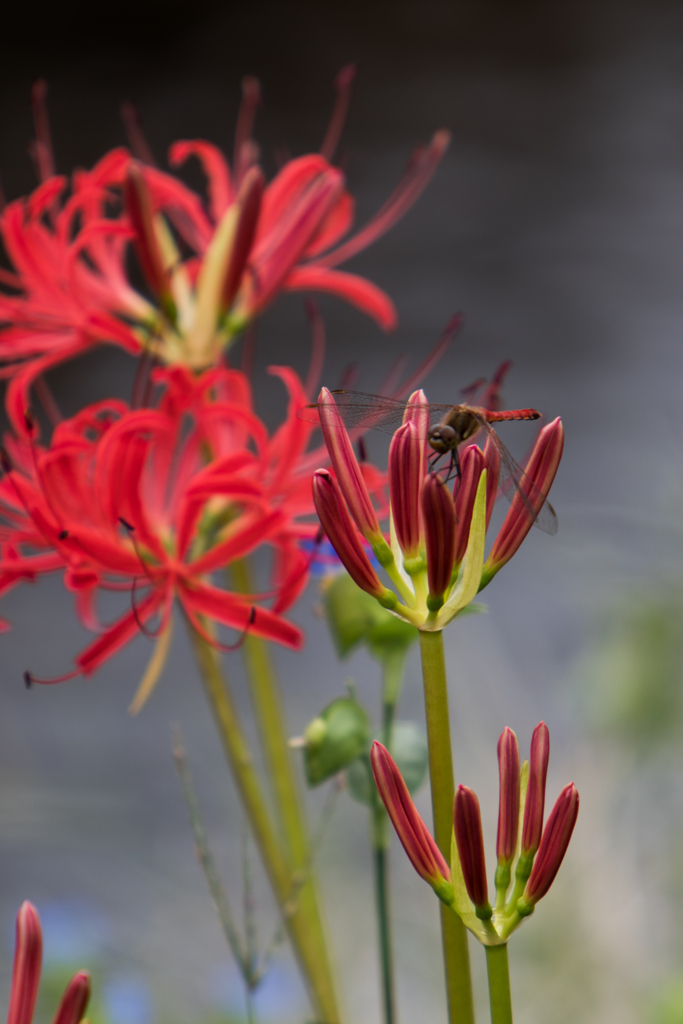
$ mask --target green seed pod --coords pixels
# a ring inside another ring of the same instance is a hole
[[[346,767],[366,750],[369,742],[370,728],[368,717],[365,711],[355,700],[348,698],[339,698],[330,704],[310,723],[305,732],[304,761],[305,772],[309,786],[316,786]]]
[[[415,627],[394,615],[373,597],[360,589],[347,573],[339,573],[324,590],[323,600],[326,617],[339,657],[344,658],[360,643],[365,642],[372,656],[380,660],[394,652],[407,649],[417,638],[418,632]]]

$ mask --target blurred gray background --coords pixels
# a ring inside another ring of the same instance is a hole
[[[683,272],[683,6],[672,2],[516,3],[348,2],[335,8],[311,3],[124,2],[97,9],[79,0],[28,23],[25,4],[7,10],[0,76],[0,176],[8,199],[29,192],[35,184],[26,146],[33,135],[28,93],[34,76],[47,77],[57,169],[88,166],[123,139],[119,101],[134,98],[159,161],[175,138],[206,137],[230,152],[242,75],[257,74],[265,92],[256,130],[269,174],[279,145],[297,154],[317,149],[324,134],[338,68],[355,60],[360,68],[342,147],[361,225],[390,192],[412,147],[443,125],[453,132],[452,146],[427,193],[393,232],[349,265],[389,291],[398,306],[400,329],[389,337],[341,301],[322,299],[329,341],[324,380],[334,386],[349,362],[360,362],[359,388],[375,390],[400,351],[418,363],[455,309],[466,314],[461,336],[424,387],[434,401],[456,401],[458,390],[510,357],[515,362],[504,393],[508,406],[533,405],[564,420],[568,443],[552,497],[561,523],[557,538],[534,533],[486,593],[490,614],[456,622],[447,633],[457,776],[479,791],[492,859],[497,796],[496,739],[505,723],[516,729],[524,751],[536,721],[547,720],[553,741],[548,799],[573,778],[583,804],[570,854],[550,895],[510,945],[517,1018],[529,1024],[683,1022],[683,773],[682,486]],[[21,673],[59,674],[88,639],[58,578],[13,591],[0,610],[15,626],[2,640],[0,749],[0,974],[5,994],[10,971],[13,915],[24,897],[35,901],[45,917],[47,972],[54,981],[72,966],[94,969],[99,991],[95,1020],[132,1024],[243,1018],[242,991],[200,874],[170,753],[170,722],[180,722],[211,838],[235,901],[239,902],[241,815],[181,630],[159,689],[137,720],[125,712],[150,652],[142,636],[90,680],[25,691]],[[380,1019],[366,813],[342,794],[320,852],[319,869],[348,1022],[369,1024]],[[395,847],[393,870],[400,1020],[443,1020],[436,902]],[[370,707],[378,707],[378,669],[363,653],[338,664],[311,586],[292,615],[308,632],[304,655],[277,652],[292,736],[354,676]],[[262,321],[255,375],[258,409],[273,426],[285,408],[280,386],[265,375],[267,364],[286,361],[305,373],[310,337],[299,296],[282,298]],[[134,363],[119,352],[104,350],[52,373],[49,381],[65,413],[106,394],[130,394]],[[300,1022],[307,1004],[284,948],[256,1001],[261,1021]],[[411,660],[400,716],[422,720],[419,670]],[[257,871],[261,933],[265,942],[275,919],[265,884]],[[503,438],[520,458],[533,433],[512,425]],[[226,664],[241,699],[245,697],[240,657]],[[482,951],[472,945],[479,996],[485,997]],[[387,443],[371,437],[371,454],[381,463]],[[310,798],[311,819],[319,815],[325,793]]]

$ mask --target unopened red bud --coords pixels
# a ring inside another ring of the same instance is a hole
[[[485,466],[487,473],[486,516],[486,529],[488,530],[498,491],[498,487],[500,475],[500,451],[498,447],[494,442],[491,435],[488,435],[483,452]]]
[[[262,171],[257,167],[251,167],[244,176],[236,199],[239,210],[230,259],[225,273],[221,301],[222,308],[226,313],[230,308],[236,295],[252,248],[258,224],[265,181]]]
[[[381,584],[362,545],[337,483],[328,471],[320,469],[313,476],[313,498],[322,527],[348,573],[360,588],[381,600],[391,593]]]
[[[543,824],[545,796],[550,744],[548,727],[541,721],[534,730],[531,743],[529,765],[529,777],[524,812],[522,839],[522,851],[524,855],[535,854],[539,846]]]
[[[421,493],[421,506],[425,535],[429,591],[428,606],[437,611],[443,602],[443,596],[450,584],[455,556],[455,507],[449,488],[434,474],[428,474],[423,483]]]
[[[559,417],[541,430],[531,455],[524,469],[524,478],[512,500],[511,505],[485,565],[483,577],[483,586],[516,553],[542,509],[555,477],[563,453],[564,431]],[[548,508],[549,516],[549,533],[553,528],[553,513]]]
[[[520,795],[520,759],[517,738],[514,732],[506,726],[498,741],[499,776],[500,782],[499,809],[497,840],[497,857],[499,865],[510,865],[515,854],[517,843],[519,823]]]
[[[16,940],[11,990],[8,1013],[8,1024],[31,1024],[38,992],[42,959],[42,935],[39,917],[36,908],[26,900],[19,910],[16,921]]]
[[[479,917],[485,918],[493,916],[488,900],[488,893],[483,836],[479,803],[476,794],[466,786],[460,785],[456,791],[454,803],[454,832],[465,886]]]
[[[423,821],[414,804],[398,767],[386,748],[376,740],[371,748],[371,765],[377,788],[399,838],[413,866],[420,876],[429,883],[442,898],[446,895],[451,876],[450,870],[437,845]]]
[[[413,558],[418,555],[420,538],[420,517],[419,506],[424,444],[419,436],[416,424],[409,419],[394,434],[390,447],[388,465],[391,508],[398,541],[405,558]]]
[[[485,466],[483,453],[475,444],[466,448],[461,457],[461,472],[459,484],[455,496],[456,533],[455,552],[455,564],[458,565],[464,558],[467,548],[473,509],[480,477]]]
[[[78,1024],[83,1019],[90,995],[90,975],[84,971],[80,971],[70,981],[64,993],[57,1011],[53,1020],[53,1024]]]
[[[333,396],[327,388],[322,388],[319,397],[319,417],[324,439],[335,473],[337,481],[352,517],[363,536],[372,542],[381,536],[378,519],[351,442]]]
[[[521,902],[525,901],[532,906],[547,893],[555,878],[568,847],[577,819],[579,808],[579,794],[572,782],[563,789],[550,814],[542,835],[541,843]]]
[[[124,189],[124,199],[126,208],[134,233],[134,244],[142,272],[153,294],[167,303],[171,301],[168,277],[165,267],[158,239],[154,227],[152,200],[140,166],[131,160],[127,173]]]

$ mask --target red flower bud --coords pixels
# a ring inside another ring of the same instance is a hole
[[[545,895],[554,881],[569,844],[577,819],[579,808],[579,795],[573,783],[569,783],[562,791],[553,808],[543,831],[541,842],[523,898],[529,904],[533,905]]]
[[[152,292],[160,299],[172,302],[169,286],[168,274],[165,268],[161,250],[154,226],[152,201],[143,173],[137,163],[131,162],[128,168],[124,189],[124,198],[127,212],[135,235],[134,244],[142,272]]]
[[[90,975],[84,971],[80,971],[70,981],[65,991],[53,1020],[53,1024],[79,1024],[84,1017],[90,994]]]
[[[455,506],[448,487],[434,474],[428,474],[423,483],[421,493],[421,505],[425,534],[429,590],[428,607],[431,601],[436,606],[429,610],[437,610],[443,602],[443,596],[450,585],[455,555]]]
[[[503,731],[498,742],[499,777],[500,781],[499,812],[497,838],[497,858],[499,864],[508,865],[512,862],[516,850],[519,822],[520,794],[520,762],[518,745],[515,733],[507,727]]]
[[[559,416],[541,430],[524,472],[524,479],[521,484],[522,493],[517,492],[512,499],[511,505],[484,568],[484,574],[490,579],[518,550],[534,522],[534,516],[540,512],[554,480],[563,453],[564,432]],[[530,481],[531,485],[524,486],[524,480]]]
[[[324,439],[335,473],[340,488],[352,517],[364,537],[370,541],[382,537],[376,513],[360,468],[354,453],[352,444],[336,405],[333,396],[327,388],[322,388],[319,397],[319,417]]]
[[[469,538],[470,527],[473,509],[480,477],[485,466],[484,457],[478,446],[470,445],[465,449],[460,458],[461,474],[458,488],[455,497],[456,530],[455,553],[455,564],[458,565],[464,558]]]
[[[406,785],[396,764],[386,748],[376,740],[371,748],[371,765],[377,788],[400,840],[413,866],[420,876],[437,890],[450,881],[451,875],[450,870],[437,845],[415,807]]]
[[[240,208],[229,262],[226,271],[222,289],[221,306],[224,311],[229,310],[237,293],[255,236],[259,218],[265,181],[262,171],[257,167],[251,167],[246,173],[241,183],[236,202]]]
[[[529,764],[529,778],[524,813],[522,840],[522,851],[524,855],[535,854],[538,849],[543,825],[545,794],[549,755],[549,732],[545,723],[541,722],[535,728],[532,737]]]
[[[380,582],[361,543],[338,486],[329,471],[322,469],[315,472],[313,479],[313,498],[319,518],[324,530],[348,573],[360,588],[377,598],[383,597],[388,591]]]
[[[38,992],[42,958],[42,935],[39,917],[36,908],[26,900],[20,908],[16,921],[16,933],[15,952],[8,1015],[8,1024],[31,1024]]]
[[[470,898],[479,912],[478,916],[491,917],[491,910],[488,900],[488,891],[483,838],[479,802],[474,791],[460,784],[456,792],[454,803],[454,828],[459,858],[466,889]]]
[[[416,423],[412,420],[408,420],[394,433],[389,452],[389,482],[391,507],[397,539],[405,558],[414,558],[419,554],[420,527],[419,502],[424,449],[424,442],[420,439]]]
[[[499,449],[492,439],[491,435],[488,435],[486,441],[483,452],[485,467],[487,471],[486,519],[486,528],[488,529],[495,502],[497,496],[500,473],[500,453]]]

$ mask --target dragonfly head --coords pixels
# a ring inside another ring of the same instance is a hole
[[[430,429],[428,436],[428,441],[433,450],[440,454],[444,454],[454,449],[457,445],[458,441],[456,432],[451,426],[440,424]]]
[[[428,435],[428,440],[431,447],[441,454],[452,451],[475,434],[479,428],[479,423],[475,416],[463,406],[455,406],[444,418],[442,422],[431,428]]]

